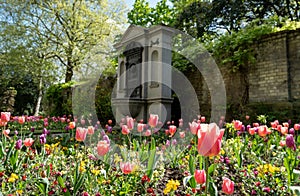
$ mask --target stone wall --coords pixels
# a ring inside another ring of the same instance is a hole
[[[300,119],[296,116],[300,115],[300,29],[285,31],[270,34],[257,41],[254,46],[255,50],[256,60],[256,64],[235,72],[231,72],[227,66],[219,66],[225,83],[227,96],[227,119],[235,118],[247,114],[257,115],[264,114],[284,119]],[[196,90],[199,100],[200,105],[204,105],[205,103],[209,103],[209,93],[203,81],[199,82],[202,74],[190,72],[186,74]],[[203,111],[199,111],[207,115],[210,111],[206,107],[202,107]]]

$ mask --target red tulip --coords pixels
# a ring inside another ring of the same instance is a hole
[[[229,194],[227,195],[233,194],[234,190],[234,182],[229,179],[225,177],[223,179],[222,190],[225,194]]]
[[[201,121],[203,124],[206,120],[205,116],[201,116],[200,121],[201,119]]]
[[[189,123],[190,130],[193,135],[196,135],[198,131],[200,128],[200,123],[198,123],[194,121],[191,123]]]
[[[3,121],[0,119],[0,128],[2,126],[6,126],[7,124],[7,122]]]
[[[26,138],[24,141],[24,145],[27,147],[31,147],[34,142],[35,141],[31,138]]]
[[[214,156],[218,155],[221,149],[221,141],[224,133],[224,129],[222,129],[220,130],[218,126],[214,123],[210,123],[212,124],[201,124],[201,128],[198,132],[198,152],[203,156]]]
[[[1,112],[1,121],[6,122],[10,121],[10,119],[11,113],[9,112]]]
[[[77,141],[84,141],[86,137],[88,130],[86,128],[78,127],[77,126],[76,132],[76,136],[75,137]]]
[[[174,125],[170,125],[169,128],[169,132],[171,135],[172,137],[176,132],[176,128],[178,128]]]
[[[159,117],[157,116],[159,115],[151,114],[150,113],[149,124],[152,128],[153,128],[157,126]]]
[[[281,124],[285,127],[289,127],[289,123],[287,122],[285,122]]]
[[[206,175],[205,170],[196,170],[194,174],[194,177],[197,183],[200,184],[204,184],[206,181]]]
[[[132,164],[128,162],[125,163],[121,162],[120,161],[120,166],[121,170],[124,174],[128,174],[132,172],[133,170],[134,164]]]
[[[134,121],[132,117],[127,117],[127,126],[129,130],[132,130],[134,127]]]
[[[130,131],[127,126],[128,125],[122,125],[122,134],[126,135],[130,133]]]
[[[88,132],[86,132],[90,135],[94,134],[94,130],[96,129],[92,126],[88,126]]]
[[[25,121],[25,117],[23,116],[19,116],[18,118],[18,122],[21,124],[23,124]]]
[[[102,140],[98,142],[97,147],[97,152],[99,156],[103,156],[109,151],[110,147],[109,143],[105,140]]]

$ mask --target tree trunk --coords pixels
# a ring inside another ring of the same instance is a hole
[[[73,72],[73,67],[74,67],[72,62],[68,61],[67,66],[65,78],[65,83],[70,82],[72,80]]]
[[[41,76],[39,83],[38,90],[39,92],[37,102],[36,104],[34,116],[38,116],[39,115],[40,107],[42,99],[43,93],[42,89],[43,81],[42,77]]]

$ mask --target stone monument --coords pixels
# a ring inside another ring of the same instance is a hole
[[[172,59],[172,36],[174,32],[169,28],[165,26],[155,26],[148,28],[144,28],[132,25],[127,29],[119,42],[115,46],[115,47],[119,53],[118,62],[118,78],[116,88],[114,92],[115,96],[112,100],[113,109],[115,113],[115,118],[118,123],[122,117],[130,116],[138,120],[144,120],[146,123],[150,113],[159,115],[160,120],[164,123],[171,119],[172,89],[171,85],[172,81],[172,74],[170,70]]]

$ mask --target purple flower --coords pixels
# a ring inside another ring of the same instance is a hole
[[[31,127],[31,132],[34,132],[35,130],[35,128],[33,127]]]
[[[290,128],[289,131],[289,133],[293,135],[294,137],[295,132],[294,128]]]
[[[17,149],[21,149],[22,145],[22,140],[20,139],[18,140],[17,140],[15,148]]]
[[[18,135],[18,131],[16,129],[15,131],[15,135]]]
[[[296,148],[295,141],[293,135],[291,134],[287,134],[286,139],[286,146],[294,150],[295,152]]]
[[[45,144],[46,142],[46,136],[47,135],[44,134],[40,135],[40,142],[41,144]]]
[[[251,125],[247,125],[247,130],[248,132],[251,127]]]
[[[243,132],[245,131],[245,126],[243,124],[240,131]]]
[[[100,131],[102,137],[103,136],[105,135],[105,131],[103,130]]]
[[[177,144],[177,140],[175,139],[172,140],[172,145],[176,145]]]
[[[110,144],[110,140],[108,136],[106,135],[103,136],[103,140],[104,140],[109,144]]]
[[[107,126],[107,132],[110,133],[112,132],[112,127],[111,126]]]
[[[50,134],[50,130],[47,130],[45,127],[43,130],[43,134],[45,135],[49,135]]]
[[[170,141],[168,140],[167,139],[166,144],[167,147],[170,146]]]

